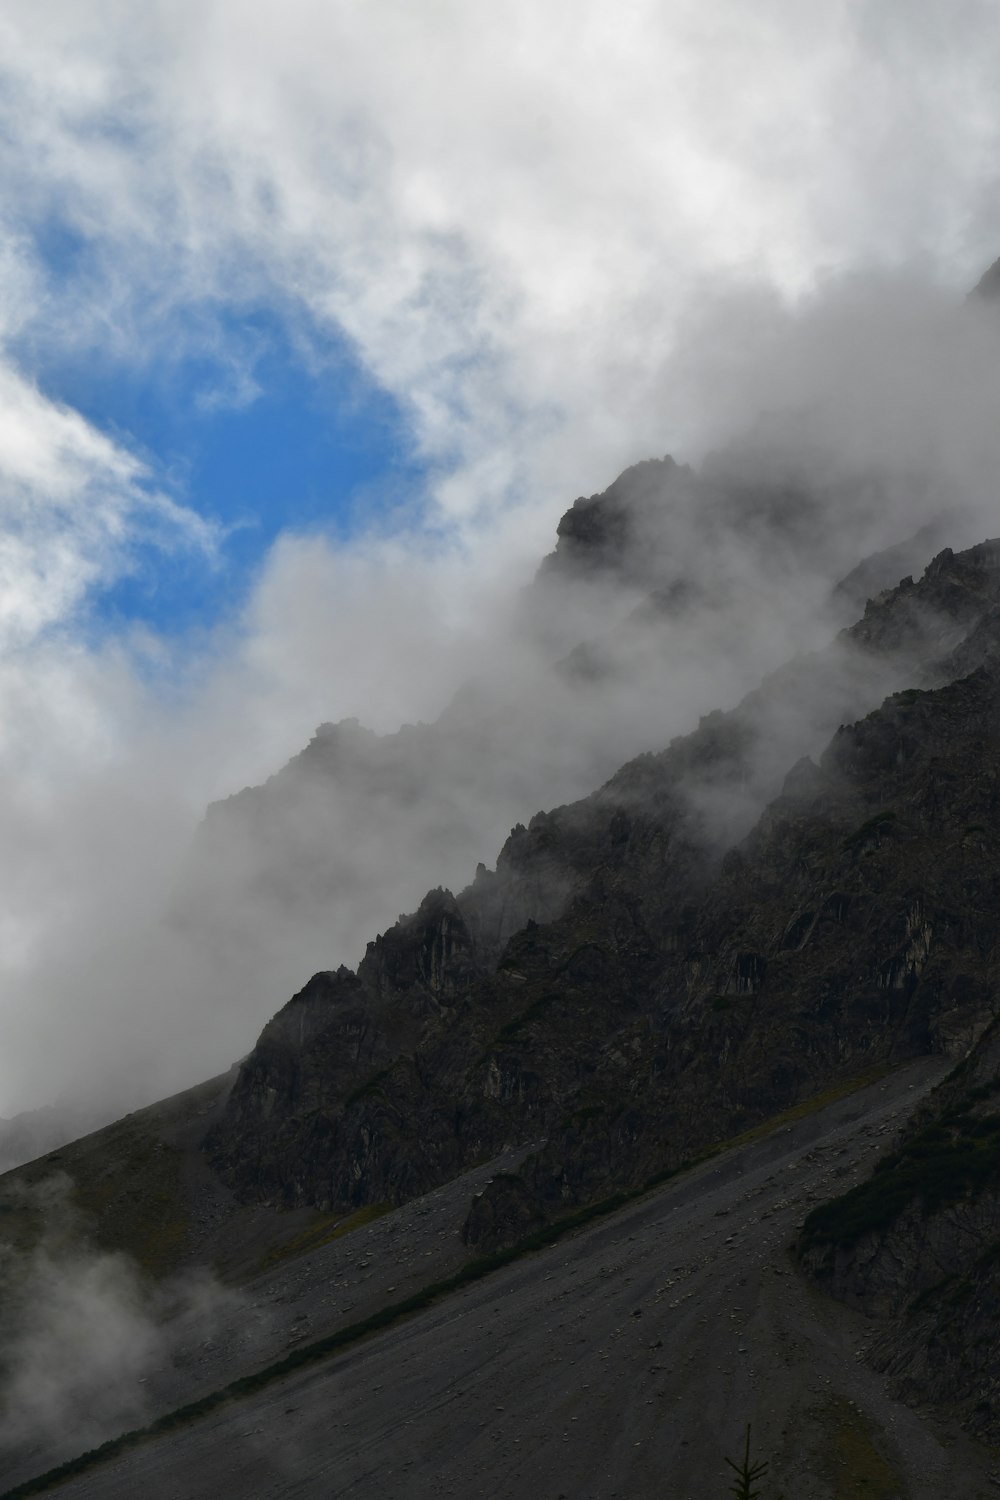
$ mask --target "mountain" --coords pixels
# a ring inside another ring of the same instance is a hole
[[[246,1198],[339,1209],[410,1197],[517,1142],[544,1141],[515,1172],[499,1175],[471,1204],[464,1236],[480,1250],[515,1241],[566,1209],[639,1185],[834,1083],[929,1052],[963,1059],[926,1123],[849,1203],[817,1211],[806,1225],[807,1260],[838,1294],[893,1320],[874,1357],[908,1396],[960,1408],[973,1430],[994,1442],[1000,1427],[995,1339],[1000,1232],[995,913],[1000,902],[1000,542],[937,555],[917,584],[908,578],[882,596],[825,652],[791,663],[729,714],[710,715],[695,733],[626,766],[596,794],[515,828],[496,864],[456,897],[440,890],[370,946],[358,973],[320,974],[274,1018],[243,1066],[207,1150],[224,1179]]]
[[[988,542],[963,554],[939,553],[918,584],[905,579],[824,652],[792,662],[728,714],[715,714],[665,751],[630,762],[595,794],[515,827],[496,864],[456,898],[440,889],[371,945],[357,972],[320,973],[273,1019],[244,1063],[208,1151],[227,1182],[249,1197],[328,1208],[401,1200],[516,1142],[545,1136],[549,1144],[493,1196],[516,1198],[515,1226],[673,1164],[841,1076],[928,1050],[965,1048],[992,1016],[986,956],[966,950],[982,938],[972,919],[934,918],[957,905],[953,889],[972,890],[969,868],[989,853],[957,838],[956,829],[989,824],[988,796],[972,772],[989,741],[1000,610],[1000,545]],[[504,1238],[506,1208],[478,1204],[471,1238]],[[945,859],[932,818],[942,817],[954,858]],[[894,689],[898,690],[860,722],[836,729]],[[980,922],[988,929],[993,886],[986,886]]]
[[[997,1303],[998,900],[1000,896],[1000,540],[935,552],[937,523],[860,558],[857,549],[891,518],[862,521],[872,490],[848,484],[839,497],[858,525],[834,547],[827,493],[763,471],[718,457],[698,475],[668,461],[637,466],[602,495],[578,500],[560,523],[557,546],[521,599],[531,673],[471,685],[437,721],[379,738],[355,723],[326,727],[282,773],[211,811],[177,920],[236,923],[227,942],[266,911],[290,911],[283,941],[317,932],[338,903],[326,942],[335,948],[394,861],[402,893],[425,855],[432,889],[369,942],[358,966],[322,967],[272,1019],[233,1073],[123,1119],[0,1178],[0,1216],[11,1252],[0,1266],[8,1384],[23,1394],[17,1350],[33,1350],[29,1395],[39,1382],[39,1318],[45,1326],[43,1388],[81,1338],[50,1334],[51,1266],[78,1295],[66,1317],[126,1329],[137,1378],[85,1426],[46,1418],[30,1438],[0,1430],[8,1472],[26,1476],[172,1406],[255,1390],[255,1368],[282,1380],[284,1352],[306,1336],[281,1313],[291,1298],[317,1338],[310,1361],[376,1324],[440,1298],[597,1215],[607,1230],[580,1263],[602,1278],[592,1259],[622,1231],[614,1207],[648,1204],[643,1243],[685,1257],[683,1222],[721,1258],[741,1237],[770,1277],[786,1274],[788,1234],[799,1234],[799,1261],[844,1318],[871,1317],[871,1362],[905,1398],[934,1404],[992,1443],[1000,1423],[991,1323]],[[785,1394],[803,1436],[781,1450],[812,1484],[803,1452],[843,1429],[884,1488],[906,1461],[839,1407],[799,1409],[792,1380]],[[585,787],[510,829],[495,862],[455,894],[433,877],[536,786]],[[713,1344],[699,1322],[684,1335],[711,1402],[722,1400]],[[736,1211],[705,1165],[756,1183],[732,1233],[712,1221]],[[720,1319],[750,1275],[718,1282],[699,1260],[699,1286]],[[822,1317],[796,1282],[813,1359],[823,1357]],[[665,1283],[615,1320],[645,1317],[675,1282]],[[776,1158],[804,1184],[794,1198],[767,1171]],[[512,1308],[526,1307],[539,1280],[527,1261]],[[614,747],[632,734],[648,747],[613,765]],[[687,673],[694,687],[672,706],[658,701]],[[705,1486],[707,1469],[693,1461],[687,1482]],[[866,1182],[875,1144],[890,1152]],[[842,1400],[869,1399],[853,1378]],[[766,1360],[783,1357],[772,1330]],[[225,872],[241,872],[222,902]]]
[[[893,1388],[907,1401],[959,1412],[968,1430],[993,1447],[1000,1439],[1000,1352],[995,1334],[1000,1307],[1000,1023],[994,1018],[927,1103],[898,1147],[878,1162],[874,1174],[850,1193],[813,1210],[805,1222],[799,1244],[803,1263],[838,1300],[862,1308],[882,1327],[870,1354],[874,1364],[891,1377]],[[993,840],[985,825],[969,824],[966,839]],[[995,950],[984,930],[977,945],[982,956]],[[995,969],[991,964],[982,977],[995,985]],[[975,983],[973,976],[957,975],[955,984]]]
[[[1000,258],[989,266],[971,292],[970,297],[982,300],[986,302],[992,302],[1000,292]]]
[[[212,973],[238,976],[245,1007],[260,1017],[306,973],[362,959],[365,939],[417,905],[429,885],[458,889],[515,825],[535,810],[582,799],[634,756],[663,745],[718,706],[734,703],[795,651],[819,645],[861,613],[866,598],[923,568],[943,542],[936,519],[903,544],[894,496],[868,481],[791,471],[756,450],[735,449],[706,462],[699,473],[668,458],[634,465],[600,494],[578,498],[559,522],[555,548],[523,591],[506,633],[440,715],[379,736],[353,719],[320,725],[308,746],[262,786],[247,788],[210,808],[175,897],[173,919],[187,945],[217,957]]]

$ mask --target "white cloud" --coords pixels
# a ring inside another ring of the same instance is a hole
[[[993,87],[1000,55],[1000,22],[990,4],[892,6],[850,3],[807,9],[786,0],[759,5],[674,3],[505,5],[297,3],[105,4],[5,7],[6,172],[36,218],[56,209],[86,235],[94,256],[84,288],[54,289],[50,314],[83,301],[78,338],[116,342],[134,358],[176,336],[176,310],[202,300],[278,299],[306,322],[345,331],[370,373],[405,404],[424,449],[460,472],[438,497],[462,514],[526,493],[536,505],[613,469],[645,445],[662,446],[664,411],[645,409],[678,317],[708,278],[759,278],[793,294],[833,267],[924,259],[961,281],[993,250],[1000,227],[991,216],[998,119]]]
[[[39,1451],[64,1455],[101,1443],[138,1424],[148,1416],[151,1377],[186,1356],[196,1336],[199,1344],[240,1307],[239,1295],[221,1286],[210,1274],[179,1276],[154,1286],[129,1255],[101,1251],[88,1238],[89,1225],[74,1205],[74,1183],[59,1173],[22,1192],[21,1200],[41,1218],[40,1241],[29,1254],[7,1241],[0,1250],[6,1300],[6,1334],[0,1362],[0,1440],[8,1462],[24,1468],[36,1461]]]
[[[10,650],[52,625],[67,621],[96,583],[106,584],[128,568],[131,553],[139,542],[154,539],[164,546],[194,546],[211,552],[215,541],[214,529],[199,517],[149,486],[150,477],[142,464],[73,411],[48,399],[0,356],[0,650]]]
[[[354,712],[381,726],[434,713],[472,663],[501,607],[502,584],[548,547],[554,520],[577,491],[601,489],[627,461],[666,449],[705,446],[771,403],[828,410],[827,438],[904,465],[931,431],[955,483],[969,484],[968,451],[989,431],[990,353],[978,335],[941,344],[952,359],[975,358],[960,383],[972,410],[940,403],[939,373],[907,381],[906,366],[935,346],[944,303],[923,297],[914,316],[894,302],[879,316],[844,292],[813,305],[813,289],[843,272],[917,265],[951,292],[971,281],[1000,247],[996,182],[1000,16],[992,3],[744,0],[505,0],[487,7],[458,0],[198,0],[7,0],[0,21],[0,821],[13,882],[0,923],[8,994],[5,1089],[46,1076],[50,1016],[82,1004],[113,1027],[148,1026],[151,1048],[171,1027],[165,986],[143,988],[152,950],[131,951],[121,934],[152,919],[204,801],[264,774],[300,745],[317,720]],[[399,401],[430,471],[431,524],[424,536],[364,542],[340,556],[320,541],[285,537],[265,563],[245,615],[193,650],[135,637],[90,647],[72,634],[90,592],[127,569],[140,542],[211,549],[215,536],[132,451],[45,394],[32,369],[91,352],[137,369],[198,345],[222,371],[210,403],[253,400],[253,362],[218,317],[262,304],[284,319],[313,360],[331,332],[348,341],[365,373]],[[74,237],[74,256],[53,264],[42,251],[53,224]],[[197,1014],[191,979],[176,1009],[189,1027]],[[989,443],[972,466],[981,478],[993,460]],[[257,997],[254,1022],[283,995]]]

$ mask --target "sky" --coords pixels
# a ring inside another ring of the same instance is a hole
[[[888,322],[921,326],[916,344],[896,336],[887,381],[937,341],[934,319],[1000,254],[1000,14],[990,0],[838,0],[813,8],[788,0],[493,0],[280,0],[4,0],[0,7],[0,1115],[67,1092],[73,1059],[54,1060],[65,1015],[81,1005],[70,960],[90,963],[166,899],[174,866],[209,801],[274,772],[323,721],[355,714],[378,731],[437,714],[467,675],[576,494],[602,490],[628,462],[667,452],[698,460],[731,422],[803,381],[794,329],[826,323],[826,381],[843,393],[846,358],[836,328],[874,327],[855,288],[878,286]],[[931,392],[892,408],[922,433]],[[873,335],[864,356],[876,370],[885,352]]]

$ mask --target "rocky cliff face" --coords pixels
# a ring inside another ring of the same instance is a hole
[[[933,1402],[959,1411],[974,1434],[994,1445],[1000,1438],[1000,1343],[995,1335],[1000,1308],[1000,1022],[993,1019],[965,1055],[899,1148],[879,1161],[871,1178],[852,1192],[817,1209],[805,1223],[801,1244],[802,1261],[838,1299],[860,1306],[878,1320],[872,1355],[875,1365],[891,1374],[901,1396],[913,1402]],[[966,841],[984,842],[995,838],[984,823],[964,834]],[[985,928],[978,943],[981,953],[993,949],[994,935]],[[953,982],[964,990],[978,982],[973,975],[959,974]],[[979,982],[996,983],[996,968],[989,967]]]
[[[370,947],[357,973],[320,974],[271,1021],[244,1066],[208,1150],[227,1180],[244,1196],[327,1207],[406,1198],[514,1142],[540,1142],[517,1179],[501,1179],[477,1202],[468,1227],[470,1240],[495,1243],[562,1207],[637,1183],[838,1079],[927,1050],[965,1052],[994,1018],[1000,859],[994,838],[1000,785],[1000,543],[986,543],[963,554],[940,553],[917,584],[908,579],[882,597],[829,649],[776,672],[732,713],[710,715],[695,733],[628,764],[596,793],[515,828],[497,863],[456,898],[440,890]]]
[[[870,564],[831,598],[830,586],[892,522],[877,499],[784,479],[761,479],[759,459],[733,454],[698,474],[665,458],[634,466],[601,494],[578,499],[560,521],[556,547],[524,594],[508,650],[487,661],[438,719],[379,736],[353,721],[322,725],[308,746],[264,786],[246,789],[211,809],[177,894],[176,917],[190,942],[219,954],[220,973],[240,972],[257,1005],[288,991],[310,970],[361,958],[364,937],[413,907],[429,884],[458,888],[526,812],[582,798],[638,752],[665,744],[721,702],[734,703],[772,666],[857,616],[867,597],[926,565],[935,550],[931,533]]]

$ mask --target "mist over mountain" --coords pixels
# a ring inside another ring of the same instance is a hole
[[[840,1297],[864,1306],[873,1323],[871,1359],[897,1396],[932,1404],[990,1442],[997,1430],[989,1320],[995,1303],[995,1008],[997,866],[993,829],[1000,776],[1000,540],[938,552],[919,575],[880,590],[851,625],[769,673],[731,709],[713,711],[662,750],[630,759],[597,790],[515,826],[495,863],[455,896],[440,888],[369,944],[359,968],[317,973],[267,1025],[255,1047],[232,1074],[106,1128],[2,1179],[0,1208],[15,1233],[0,1292],[16,1333],[8,1361],[8,1398],[24,1415],[4,1439],[13,1473],[26,1475],[120,1429],[261,1363],[286,1334],[255,1313],[248,1336],[236,1336],[246,1315],[227,1282],[281,1302],[291,1274],[311,1333],[341,1326],[350,1310],[321,1311],[322,1267],[344,1229],[388,1212],[383,1248],[357,1260],[358,1276],[426,1276],[438,1257],[515,1255],[537,1235],[650,1191],[731,1141],[771,1140],[781,1121],[817,1115],[921,1058],[958,1064],[911,1120],[903,1098],[902,1136],[869,1185],[859,1159],[851,1194],[817,1208],[804,1222],[803,1263]],[[623,485],[570,511],[553,554],[526,599],[531,614],[552,573],[593,580],[619,568]],[[379,739],[355,725],[326,731],[304,755],[329,754],[307,798],[355,794],[369,818],[379,796]],[[85,1397],[89,1365],[74,1358],[60,1381],[40,1376],[53,1351],[101,1322],[128,1351],[98,1409]],[[388,1248],[412,1201],[422,1215],[447,1186],[453,1226],[440,1250]],[[596,645],[556,659],[551,680],[599,694],[618,619]],[[927,533],[867,559],[829,607],[927,541]],[[284,794],[248,827],[248,850],[290,816]],[[787,1463],[817,1439],[813,1416],[797,1408]],[[25,1316],[40,1285],[60,1285],[59,1305],[46,1319]],[[635,606],[645,632],[674,619],[648,594]],[[195,1357],[191,1341],[195,1326],[218,1328],[219,1354]],[[388,782],[396,794],[409,743],[389,741]],[[752,1249],[784,1198],[742,1229]],[[290,772],[234,803],[272,798]],[[287,1463],[301,1475],[313,1464],[309,1445]],[[422,730],[447,744],[451,715]],[[971,1484],[980,1471],[975,1455],[961,1458]],[[961,1322],[948,1310],[961,1292]]]
[[[889,362],[898,380],[857,425],[878,378],[819,401],[840,369],[841,338],[828,309],[856,294],[842,289],[787,331],[761,382],[779,396],[801,364],[806,327],[818,341],[812,382],[691,464],[645,459],[564,511],[553,547],[501,608],[492,597],[471,649],[447,657],[450,695],[435,684],[434,629],[414,611],[411,651],[436,712],[381,732],[352,717],[321,725],[305,748],[271,777],[210,806],[192,841],[181,827],[155,852],[144,917],[109,947],[100,931],[76,985],[136,999],[133,1034],[85,1041],[117,1079],[99,1114],[43,1112],[6,1123],[6,1159],[45,1153],[0,1182],[0,1209],[11,1232],[0,1297],[14,1335],[6,1367],[8,1461],[22,1478],[196,1394],[201,1401],[274,1357],[288,1331],[268,1315],[241,1336],[243,1286],[269,1303],[291,1263],[313,1333],[348,1338],[352,1308],[331,1305],[311,1259],[377,1220],[414,1237],[397,1263],[381,1240],[371,1315],[382,1316],[396,1263],[419,1294],[425,1260],[460,1280],[470,1256],[487,1268],[668,1182],[700,1161],[830,1110],[910,1065],[954,1072],[913,1111],[899,1104],[895,1148],[868,1184],[859,1154],[848,1192],[797,1221],[803,1271],[876,1321],[871,1364],[894,1398],[928,1402],[986,1442],[1000,1431],[988,1322],[996,1303],[995,1025],[1000,595],[999,513],[981,372],[1000,371],[1000,335],[988,297],[940,309],[909,298],[862,304],[898,336]],[[178,1079],[233,1036],[229,1072],[63,1146],[74,1133],[148,1099],[151,1077]],[[99,1410],[84,1394],[106,1365],[86,1362],[93,1328],[106,1323],[127,1353]],[[912,374],[906,361],[933,328],[966,365]],[[450,1206],[446,1243],[433,1250],[411,1226],[442,1193]],[[140,1019],[158,1012],[144,1045],[165,1052],[151,1072],[136,1049]],[[199,1320],[226,1331],[203,1357],[190,1342]],[[764,1258],[764,1220],[789,1206],[780,1198],[745,1230]],[[68,955],[56,951],[39,976],[69,975]],[[54,1349],[84,1351],[50,1381]]]
[[[671,722],[659,698],[681,681],[681,714],[692,712],[696,669],[731,688],[756,669],[758,685],[657,749],[630,758],[597,788],[515,824],[497,858],[456,895],[439,886],[367,946],[359,967],[319,971],[279,1012],[230,1075],[109,1127],[2,1179],[0,1205],[13,1234],[0,1292],[16,1333],[7,1360],[6,1406],[23,1414],[3,1437],[13,1474],[27,1475],[115,1432],[268,1359],[281,1325],[234,1337],[244,1311],[228,1286],[273,1287],[289,1266],[321,1332],[312,1258],[354,1226],[450,1190],[450,1256],[506,1256],[570,1220],[643,1195],[708,1154],[860,1091],[918,1059],[952,1059],[958,1067],[910,1120],[875,1178],[810,1214],[801,1233],[805,1269],[875,1321],[870,1359],[896,1397],[935,1405],[989,1443],[1000,1429],[989,1320],[996,1301],[996,1060],[997,746],[1000,742],[1000,540],[942,550],[893,584],[898,568],[937,543],[946,515],[860,560],[828,538],[828,496],[754,477],[745,489],[657,459],[566,511],[554,550],[523,595],[517,630],[540,667],[533,697],[477,681],[435,721],[381,737],[354,722],[328,726],[275,778],[212,809],[201,831],[177,927],[214,927],[213,891],[231,879],[268,936],[285,908],[307,933],[340,907],[338,942],[376,898],[386,858],[350,859],[387,845],[403,863],[455,855],[534,784],[573,786],[616,754],[628,705],[637,735]],[[126,1349],[98,1411],[83,1394],[100,1369],[81,1356],[98,1322]],[[615,733],[593,733],[561,781],[555,752],[613,703]],[[197,1323],[219,1329],[220,1352],[202,1374],[189,1342]],[[82,1353],[54,1383],[39,1372],[68,1339]],[[845,487],[837,514],[858,504],[858,526],[874,491]],[[809,1413],[797,1412],[791,1456],[815,1440]],[[50,1317],[30,1315],[40,1286],[61,1287]],[[224,935],[259,964],[251,922]],[[790,620],[807,646],[771,667],[771,651],[789,643]],[[727,652],[727,672],[712,676],[710,645]],[[862,616],[836,628],[869,588]]]
[[[321,726],[307,748],[269,781],[212,807],[179,883],[172,914],[185,939],[256,976],[271,973],[276,986],[290,968],[358,962],[368,935],[414,904],[426,882],[459,888],[514,824],[539,807],[585,795],[629,758],[690,728],[704,712],[731,702],[794,651],[821,645],[862,607],[866,598],[927,565],[947,527],[935,516],[910,535],[922,507],[899,515],[893,484],[844,473],[814,486],[779,453],[763,454],[757,445],[735,444],[696,470],[667,459],[636,464],[600,495],[578,499],[559,522],[556,548],[542,563],[502,637],[486,645],[478,675],[464,683],[439,718],[378,736],[355,720]],[[974,507],[954,502],[946,524],[951,534],[968,535],[979,522]],[[859,561],[859,554],[888,535],[894,544]]]
[[[464,0],[202,0],[197,4],[4,0],[0,29],[0,1500],[208,1500],[376,1495],[382,1500],[694,1500],[759,1489],[761,1500],[989,1500],[1000,1491],[1000,204],[1000,8],[986,0],[838,4]]]
[[[847,868],[803,880],[771,853],[772,825],[816,807],[822,835],[836,851],[873,817],[899,838],[889,793],[855,788],[832,770],[848,738],[841,726],[877,709],[889,691],[915,692],[950,680],[992,661],[997,571],[996,548],[985,543],[967,554],[940,553],[920,580],[889,591],[826,650],[794,659],[726,715],[716,712],[662,753],[631,760],[591,797],[536,815],[512,833],[496,864],[456,898],[441,891],[370,946],[357,974],[319,975],[270,1024],[244,1065],[211,1149],[233,1182],[269,1197],[345,1208],[420,1191],[516,1138],[552,1137],[552,1194],[559,1205],[691,1153],[701,1129],[733,1135],[742,1119],[784,1108],[828,1072],[919,1050],[931,1038],[929,1013],[908,1041],[887,1010],[873,1035],[865,1018],[869,989],[906,990],[909,959],[884,984],[878,975],[891,954],[859,961],[859,918],[877,950],[903,916],[866,912]],[[841,945],[851,929],[857,973],[812,979],[810,933],[824,915]],[[802,1035],[803,1056],[774,1049],[780,995],[802,1011],[786,1035]],[[955,1010],[947,1024],[970,1036],[983,1017]],[[723,1065],[738,1035],[745,1060],[732,1083]],[[570,1164],[596,1150],[599,1167]],[[915,910],[932,897],[910,893]],[[705,1069],[704,1099],[693,1081]],[[546,1166],[531,1167],[547,1185]]]
[[[370,929],[383,926],[418,897],[421,883],[459,885],[517,821],[539,806],[584,795],[640,750],[659,745],[720,702],[730,701],[787,653],[791,642],[820,641],[856,609],[860,583],[830,584],[853,559],[858,540],[836,546],[830,516],[858,499],[847,490],[835,497],[734,476],[709,481],[668,459],[628,469],[604,494],[577,501],[559,523],[557,547],[522,594],[510,634],[488,651],[481,674],[464,685],[436,721],[406,725],[394,735],[377,735],[356,721],[322,725],[306,749],[260,789],[248,789],[210,809],[173,909],[186,936],[231,946],[258,967],[275,946],[294,952],[299,962],[357,962]],[[934,552],[932,527],[868,565],[863,584],[885,586],[898,578],[902,560],[922,567]]]
[[[459,890],[533,812],[586,794],[629,758],[694,728],[701,714],[735,705],[763,674],[802,650],[821,647],[877,586],[921,569],[942,544],[959,548],[991,534],[998,383],[994,309],[917,278],[868,275],[834,279],[792,308],[755,287],[703,299],[666,362],[661,399],[687,460],[643,462],[567,511],[561,483],[500,510],[458,550],[432,551],[426,539],[388,538],[337,551],[308,537],[278,547],[243,621],[209,641],[195,671],[158,699],[121,658],[104,661],[89,676],[95,727],[113,716],[115,735],[78,753],[32,706],[10,716],[20,745],[11,785],[24,787],[9,818],[10,914],[7,1113],[47,1104],[121,1111],[229,1065],[306,973],[360,960],[367,940],[417,904],[430,884]],[[263,790],[215,808],[199,834],[206,804],[279,768],[326,719],[335,725]],[[874,573],[835,593],[863,560],[888,551]],[[538,571],[562,510],[567,515],[551,561]],[[50,1047],[54,1023],[66,1046]]]

